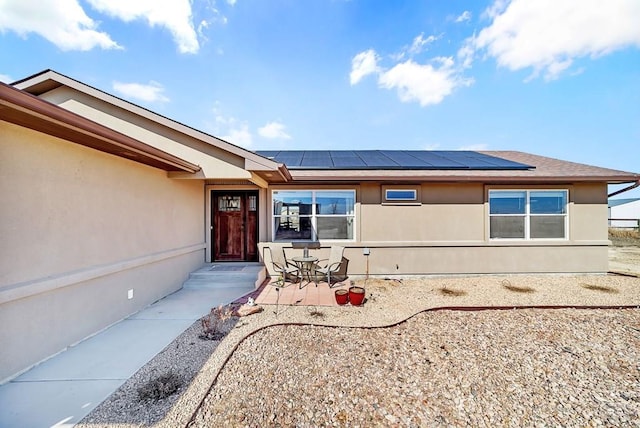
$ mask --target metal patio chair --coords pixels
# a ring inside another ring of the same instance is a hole
[[[344,250],[343,246],[332,245],[331,247],[329,259],[326,259],[326,265],[316,267],[316,273],[321,275],[326,276],[329,287],[331,288],[331,276],[339,273],[342,269],[344,260],[343,256]]]
[[[297,266],[288,262],[285,257],[284,248],[280,247],[272,249],[271,247],[264,247],[264,252],[263,254],[265,265],[271,265],[273,271],[279,274],[283,281],[283,285],[288,279],[291,282],[297,282],[300,278],[300,272]]]

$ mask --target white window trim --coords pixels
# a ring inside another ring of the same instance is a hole
[[[500,188],[502,189],[490,189],[488,195],[488,212],[489,216],[488,229],[488,236],[491,241],[565,241],[569,240],[569,189],[550,188],[540,189]],[[564,192],[566,196],[565,199],[565,214],[530,214],[530,192],[557,192],[559,191]],[[491,192],[525,192],[525,213],[521,214],[491,214],[491,209],[490,205],[491,197]],[[531,238],[530,233],[530,221],[531,217],[543,217],[545,216],[564,216],[564,226],[565,236],[561,238]],[[491,217],[524,217],[525,221],[525,234],[524,238],[491,238]]]
[[[274,226],[275,218],[282,217],[282,215],[275,215],[273,207],[275,199],[273,195],[276,192],[311,192],[312,196],[312,213],[309,215],[297,216],[302,217],[307,217],[311,219],[312,231],[311,241],[319,241],[317,234],[317,217],[343,217],[352,219],[353,238],[327,239],[325,238],[321,241],[332,242],[356,242],[356,189],[275,189],[271,191],[271,240],[273,242],[300,242],[309,241],[306,239],[282,239],[276,240],[276,231]],[[316,194],[323,192],[352,192],[354,204],[352,214],[316,214]]]
[[[397,185],[383,185],[381,195],[381,204],[391,206],[395,205],[412,206],[417,206],[421,205],[421,185],[402,184]],[[406,191],[413,192],[415,196],[413,199],[388,199],[387,195],[389,191]]]
[[[418,193],[416,189],[402,188],[404,189],[387,188],[389,189],[385,189],[385,195],[384,200],[390,202],[416,202]],[[395,198],[389,198],[389,192],[412,192],[414,197],[407,198],[403,198],[399,197]]]

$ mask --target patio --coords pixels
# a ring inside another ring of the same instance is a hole
[[[312,282],[302,281],[302,288],[296,283],[286,282],[284,286],[278,286],[275,278],[268,278],[251,297],[253,297],[256,304],[263,305],[277,305],[324,306],[340,306],[336,303],[334,292],[339,289],[349,290],[350,280],[333,284],[331,289],[327,282],[318,282],[317,286]]]

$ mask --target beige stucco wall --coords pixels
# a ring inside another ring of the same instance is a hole
[[[607,188],[605,183],[580,183],[555,186],[544,185],[511,186],[476,183],[424,183],[417,186],[422,203],[401,205],[383,203],[383,185],[376,183],[364,183],[356,187],[356,240],[334,243],[346,246],[345,257],[349,259],[349,275],[483,274],[496,273],[571,273],[575,272],[596,273],[606,272],[608,268],[607,242]],[[569,240],[490,240],[488,230],[488,190],[493,188],[540,189],[560,188],[569,190]],[[327,258],[330,242],[323,242],[323,249],[313,251],[320,258]],[[296,255],[300,250],[293,250],[289,243],[284,243],[286,254]],[[368,267],[363,251],[366,246],[370,251]],[[304,188],[318,188],[307,184]],[[412,188],[405,184],[399,188]]]
[[[0,330],[0,381],[102,328],[134,312],[180,287],[186,276],[204,262],[204,182],[194,180],[171,180],[166,172],[0,121],[0,194],[2,198],[0,211],[0,324],[6,327]],[[127,289],[134,289],[134,299],[127,300]]]

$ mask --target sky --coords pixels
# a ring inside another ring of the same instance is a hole
[[[640,172],[640,0],[406,0],[0,0],[0,80],[8,83],[50,69],[250,150],[307,149],[514,150],[632,172]],[[640,197],[639,188],[618,197]]]

